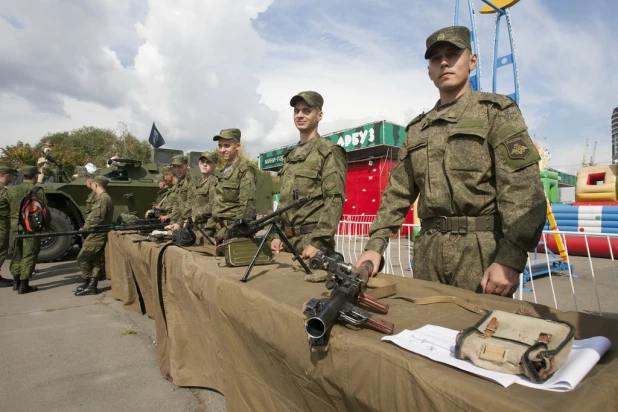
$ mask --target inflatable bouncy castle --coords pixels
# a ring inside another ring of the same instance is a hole
[[[596,166],[584,167],[579,170],[577,177],[577,182],[575,190],[575,205],[613,205],[618,206],[616,183],[617,183],[616,176],[618,165],[605,165],[601,166]]]

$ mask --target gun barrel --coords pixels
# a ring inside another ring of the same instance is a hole
[[[340,312],[343,307],[350,299],[349,293],[343,288],[337,288],[333,290],[330,298],[322,305],[319,313],[315,316],[308,319],[305,324],[306,331],[309,337],[316,339],[322,338],[330,329],[335,321],[338,317]]]
[[[304,204],[314,199],[309,196],[305,196],[295,201],[291,204],[282,208],[279,208],[274,212],[252,222],[253,225],[259,225],[281,215],[284,212],[293,208]]]
[[[102,225],[96,226],[91,229],[61,232],[48,232],[26,233],[19,234],[15,237],[19,239],[28,238],[57,237],[97,233],[102,233],[112,231],[141,230],[154,230],[161,229],[167,224],[163,223],[157,223],[159,224],[137,225],[116,225],[118,226],[110,225]]]

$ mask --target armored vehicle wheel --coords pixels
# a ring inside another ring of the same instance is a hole
[[[41,247],[37,262],[47,262],[59,260],[67,254],[72,248],[75,242],[75,235],[71,236],[49,237],[41,239]],[[51,216],[51,220],[50,231],[55,232],[62,232],[75,230],[71,219],[64,213],[57,209],[49,207],[48,209]]]

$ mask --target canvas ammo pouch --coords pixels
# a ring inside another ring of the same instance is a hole
[[[543,319],[500,311],[492,311],[487,314],[474,326],[461,331],[456,338],[455,357],[464,360],[468,359],[475,365],[488,370],[510,374],[523,374],[536,383],[544,382],[565,364],[574,342],[575,327],[570,322]]]
[[[225,260],[227,265],[232,267],[249,266],[257,251],[262,239],[235,238],[229,241],[225,244]],[[271,249],[270,242],[267,241],[260,253],[256,261],[255,265],[269,264],[273,259],[273,253]]]

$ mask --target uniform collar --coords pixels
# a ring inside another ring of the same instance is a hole
[[[421,129],[423,129],[427,127],[437,120],[442,120],[451,123],[456,123],[460,117],[464,112],[472,99],[473,94],[473,90],[469,90],[454,100],[444,105],[440,105],[440,101],[437,101],[434,107],[428,115],[424,118]],[[438,114],[438,109],[448,109],[444,112]]]

